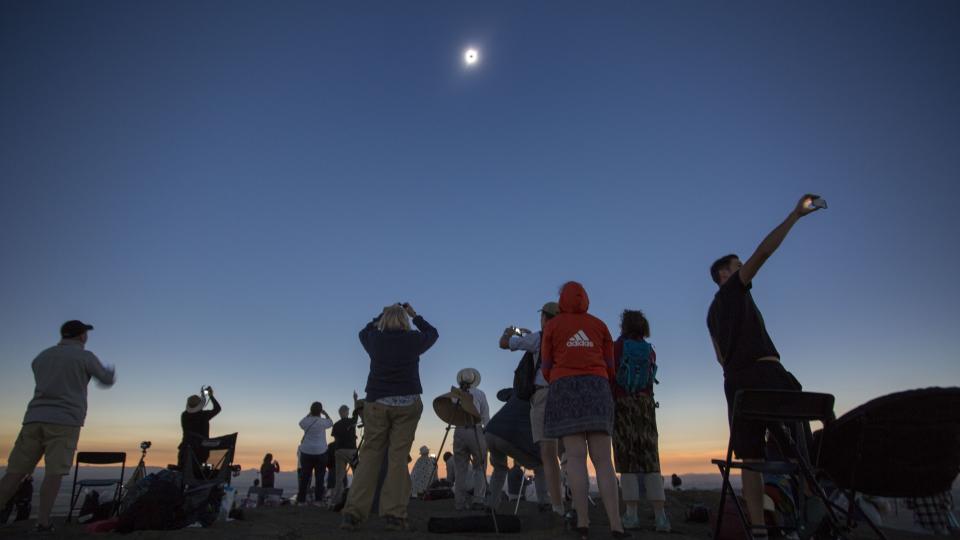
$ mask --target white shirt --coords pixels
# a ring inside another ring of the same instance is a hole
[[[474,404],[481,416],[482,422],[485,426],[489,422],[490,418],[489,413],[489,408],[485,394],[483,391],[472,387],[467,391],[473,396]]]
[[[317,455],[325,453],[328,447],[326,436],[326,430],[332,428],[333,424],[333,420],[320,416],[316,416],[308,415],[299,422],[299,426],[304,430],[303,440],[299,446],[299,451],[304,454]]]
[[[521,350],[533,353],[535,365],[540,362],[541,332],[537,331],[521,336],[514,335],[509,338],[508,346],[511,351]],[[541,369],[537,368],[534,383],[537,386],[548,386]]]

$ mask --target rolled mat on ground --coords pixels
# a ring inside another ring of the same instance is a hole
[[[512,515],[497,515],[495,524],[492,515],[482,515],[447,517],[431,517],[428,522],[428,531],[432,533],[464,533],[468,532],[489,533],[497,532],[504,533],[514,533],[521,532],[522,526],[519,518]]]

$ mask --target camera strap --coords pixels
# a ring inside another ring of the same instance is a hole
[[[310,424],[310,426],[304,430],[304,434],[301,440],[300,444],[302,445],[305,440],[306,436],[309,431],[319,420],[319,418],[314,420],[314,422]]]

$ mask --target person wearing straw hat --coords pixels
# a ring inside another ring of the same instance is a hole
[[[214,407],[210,410],[204,410],[205,402],[201,396],[192,395],[187,398],[185,410],[181,415],[182,441],[179,447],[180,453],[180,464],[181,468],[187,465],[183,460],[183,450],[189,446],[193,447],[194,454],[200,463],[205,463],[209,456],[209,451],[200,447],[199,442],[209,438],[210,428],[210,420],[221,412],[221,406],[214,396],[212,387],[207,386],[203,391]]]
[[[483,506],[485,499],[485,473],[487,461],[487,449],[483,427],[489,420],[489,408],[484,392],[478,388],[482,376],[475,368],[464,368],[457,373],[457,381],[460,390],[470,395],[479,417],[473,423],[458,425],[454,431],[453,449],[457,481],[454,488],[455,509],[460,510]],[[468,477],[468,468],[472,462],[473,500],[468,503],[466,483],[462,481]]]

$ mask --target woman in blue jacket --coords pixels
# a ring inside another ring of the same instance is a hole
[[[367,381],[363,418],[365,428],[363,444],[359,451],[359,462],[342,515],[341,529],[353,530],[368,517],[376,489],[379,466],[387,453],[388,471],[380,498],[380,515],[385,519],[387,531],[408,530],[407,507],[411,487],[407,464],[417,427],[423,408],[420,398],[422,391],[419,372],[420,355],[426,352],[438,339],[438,331],[416,313],[407,303],[388,306],[360,332],[359,338],[370,359],[370,370]],[[411,330],[410,318],[418,330]]]

